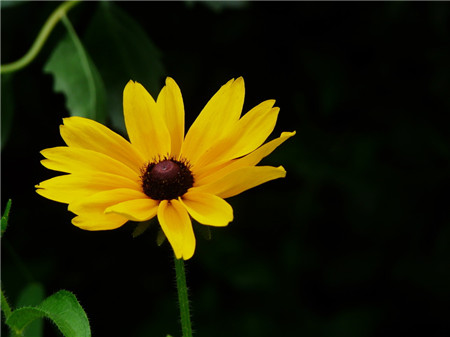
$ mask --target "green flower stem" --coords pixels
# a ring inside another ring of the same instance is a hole
[[[174,257],[175,263],[176,279],[178,294],[179,303],[181,320],[182,330],[182,337],[192,337],[192,330],[191,325],[189,304],[185,273],[184,263],[184,259],[178,259]]]
[[[16,61],[11,63],[0,66],[0,74],[8,73],[17,71],[25,67],[34,60],[34,59],[38,54],[55,26],[66,14],[69,10],[79,3],[81,1],[66,1],[56,8],[47,20],[38,35],[30,49],[23,57]]]

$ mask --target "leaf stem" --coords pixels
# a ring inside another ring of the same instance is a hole
[[[8,303],[6,298],[3,292],[3,289],[0,289],[1,295],[1,309],[3,312],[5,316],[5,321],[9,318],[12,312],[11,308]]]
[[[186,282],[185,272],[184,261],[183,259],[178,259],[175,257],[174,259],[175,263],[176,279],[178,294],[182,332],[182,337],[192,337],[192,332],[190,316],[190,312],[188,296],[188,292]]]
[[[54,10],[41,29],[37,37],[28,52],[21,58],[17,61],[0,66],[0,74],[8,73],[17,71],[25,67],[34,60],[42,48],[53,29],[60,20],[65,16],[68,11],[81,1],[67,1],[64,2]]]

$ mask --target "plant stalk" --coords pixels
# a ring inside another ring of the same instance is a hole
[[[191,324],[189,303],[188,296],[188,291],[186,281],[185,273],[184,260],[174,257],[175,264],[176,278],[180,311],[180,315],[182,330],[182,337],[192,337],[192,331]]]
[[[16,61],[11,63],[5,64],[0,66],[0,74],[8,73],[17,71],[25,67],[34,60],[42,48],[56,24],[64,17],[69,10],[81,1],[67,1],[64,2],[54,10],[41,29],[38,35],[33,44],[27,53],[23,57]]]

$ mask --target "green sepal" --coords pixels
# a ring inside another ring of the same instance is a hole
[[[200,224],[196,224],[198,225],[194,228],[201,234],[203,238],[207,240],[211,240],[212,236],[210,226]]]
[[[83,309],[74,295],[70,291],[62,290],[45,299],[40,305],[24,307],[14,310],[5,323],[17,334],[22,334],[25,328],[33,321],[44,317],[50,319],[59,329],[65,337],[90,337],[91,333],[88,319]]]
[[[145,232],[147,230],[151,223],[150,219],[149,221],[141,222],[140,221],[134,230],[133,229],[132,237],[135,238],[138,236],[139,236]]]
[[[6,230],[8,223],[9,215],[12,202],[12,201],[13,200],[9,199],[6,205],[5,210],[1,218],[1,236],[3,236],[3,234]]]
[[[166,239],[166,237],[163,231],[161,230],[159,230],[157,234],[156,242],[158,246],[161,246],[164,242]]]

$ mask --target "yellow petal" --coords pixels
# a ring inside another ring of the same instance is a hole
[[[41,154],[48,159],[41,161],[42,165],[49,169],[62,172],[71,173],[77,173],[93,171],[110,173],[126,177],[130,179],[135,180],[139,178],[140,173],[133,170],[128,166],[123,163],[104,154],[97,152],[80,148],[68,147],[56,147],[43,150]]]
[[[206,105],[200,114],[189,129],[182,147],[182,153],[183,157],[187,158],[191,164],[195,165],[198,159],[216,142],[233,130],[241,114],[244,100],[245,92],[244,81],[241,77],[236,80],[231,80],[220,88],[220,89],[211,99]]]
[[[175,157],[179,156],[184,137],[184,130],[185,116],[183,100],[181,92],[175,81],[168,76],[166,80],[166,86],[161,91],[158,97],[157,102],[163,114],[171,139],[171,155]]]
[[[236,123],[236,127],[223,139],[217,143],[199,159],[197,164],[204,167],[211,163],[218,164],[232,159],[241,157],[253,151],[263,143],[271,133],[275,126],[280,108],[272,108],[275,102],[274,100],[268,100],[258,105],[247,113]]]
[[[125,164],[136,172],[138,172],[147,160],[126,140],[116,133],[99,123],[92,120],[80,117],[63,118],[64,124],[60,128],[61,136],[69,147],[81,148],[98,152],[104,154]]]
[[[282,166],[278,167],[264,166],[254,166],[250,167],[246,167],[235,170],[219,179],[209,184],[197,187],[191,189],[192,192],[204,192],[214,194],[222,198],[228,198],[234,196],[254,187],[274,179],[285,177],[286,172]]]
[[[72,223],[73,225],[82,229],[91,231],[112,230],[120,227],[126,223],[129,220],[117,214],[106,214],[108,215],[102,214],[104,215],[81,215],[77,216],[72,219]]]
[[[296,132],[283,132],[280,137],[273,140],[263,145],[256,150],[246,156],[229,162],[221,167],[211,168],[206,167],[194,172],[195,176],[195,186],[199,186],[211,183],[223,177],[233,171],[245,167],[257,165],[262,159],[271,154],[274,150],[288,139],[296,134]]]
[[[123,99],[124,117],[127,130],[131,143],[137,147],[147,160],[151,160],[163,156],[170,154],[171,144],[170,135],[165,122],[163,114],[151,96],[142,85],[137,82],[129,81],[124,90]]]
[[[70,203],[92,195],[98,192],[119,188],[126,188],[141,191],[142,189],[137,181],[133,181],[125,177],[107,173],[91,172],[89,173],[69,174],[55,177],[42,182],[36,186],[36,192],[41,195],[49,199],[59,202],[66,203]]]
[[[177,199],[168,201],[166,200],[161,201],[157,213],[158,219],[162,229],[173,249],[176,257],[178,259],[182,258],[186,260],[192,257],[194,253],[196,243],[191,221],[186,210]]]
[[[104,211],[108,214],[111,213],[115,213],[123,216],[130,220],[135,221],[145,221],[150,219],[154,217],[157,213],[159,201],[154,200],[142,195],[146,197],[138,199],[125,201],[109,207]]]
[[[80,216],[73,219],[72,223],[78,227],[88,230],[105,230],[114,229],[120,226],[130,219],[116,214],[105,214],[105,209],[110,206],[127,200],[138,198],[145,196],[143,193],[132,189],[115,189],[99,192],[87,197],[75,201],[68,206],[68,210]]]
[[[201,224],[220,227],[227,226],[233,219],[233,209],[225,200],[215,195],[207,193],[197,192],[189,192],[183,195],[179,200],[188,211],[191,216]]]

